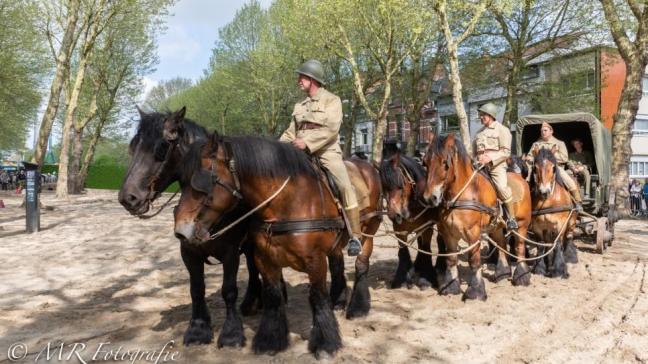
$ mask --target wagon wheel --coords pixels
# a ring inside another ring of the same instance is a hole
[[[613,235],[612,226],[607,217],[602,217],[597,219],[596,240],[596,249],[599,254],[603,254],[607,246],[611,245]]]

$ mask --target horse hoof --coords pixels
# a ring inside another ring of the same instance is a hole
[[[493,277],[493,282],[496,283],[509,278],[511,275],[511,267],[498,264],[496,268],[495,273]]]
[[[529,286],[531,281],[531,276],[528,266],[519,264],[514,271],[512,282],[513,286]]]
[[[486,301],[487,297],[483,280],[476,282],[471,282],[471,284],[463,295],[462,297],[462,301],[471,300],[475,300]]]
[[[244,347],[246,343],[246,339],[244,335],[242,329],[240,332],[236,333],[225,334],[223,331],[219,337],[217,343],[218,348],[226,347],[230,347],[239,348]]]
[[[209,323],[204,320],[200,319],[192,319],[188,328],[184,336],[183,342],[185,346],[189,346],[193,344],[208,344],[212,342],[213,338],[213,334],[212,329]]]
[[[402,288],[402,286],[404,282],[404,280],[393,280],[390,284],[390,289],[398,289]]]
[[[534,274],[543,276],[547,276],[547,273],[546,268],[544,263],[537,263],[534,265],[533,272]]]
[[[325,350],[320,350],[314,353],[316,360],[323,360],[325,361],[334,359],[335,356],[334,353],[330,353]]]
[[[432,287],[432,283],[427,279],[423,277],[420,277],[417,282],[417,287],[418,285],[419,289],[423,291],[428,289]]]
[[[347,319],[352,320],[352,319],[364,317],[368,315],[370,308],[368,307],[357,307],[353,308],[349,307],[347,310],[346,317]]]
[[[577,250],[573,242],[569,242],[571,243],[568,243],[564,252],[564,258],[566,263],[569,263],[574,264],[578,263],[578,257]]]
[[[459,279],[454,279],[448,283],[444,284],[439,284],[440,289],[439,290],[439,294],[442,295],[456,295],[461,294]]]

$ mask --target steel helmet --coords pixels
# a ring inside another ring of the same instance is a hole
[[[317,81],[322,85],[326,84],[324,83],[324,70],[322,64],[317,60],[308,60],[299,67],[295,72],[299,74],[307,76]]]
[[[492,103],[489,102],[479,107],[478,111],[489,115],[493,117],[493,119],[497,120],[497,114],[498,110],[497,106]]]

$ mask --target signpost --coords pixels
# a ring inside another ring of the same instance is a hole
[[[22,162],[26,170],[25,202],[26,212],[26,232],[31,233],[38,232],[40,229],[40,216],[38,196],[40,180],[40,174],[38,170],[38,165],[27,162]]]

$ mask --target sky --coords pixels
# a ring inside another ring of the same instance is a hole
[[[207,68],[212,49],[218,38],[218,30],[233,19],[237,10],[243,6],[248,0],[179,0],[170,10],[170,15],[167,19],[167,31],[159,37],[158,46],[159,63],[155,72],[144,79],[145,87],[143,94],[161,81],[177,77],[191,78],[195,81],[203,75],[203,71]],[[271,0],[259,0],[263,8],[267,8],[271,4]]]

